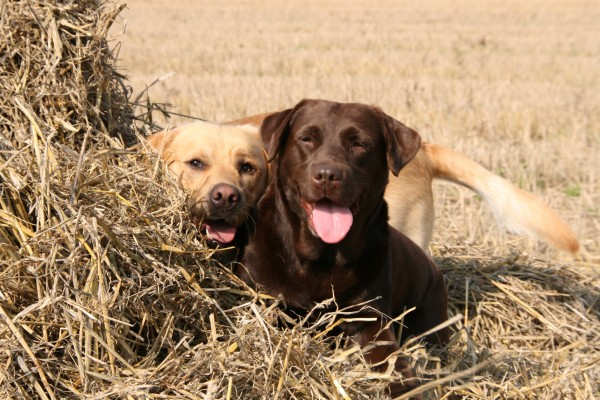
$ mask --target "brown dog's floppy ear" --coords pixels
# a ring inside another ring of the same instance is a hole
[[[274,159],[278,152],[284,145],[287,139],[288,129],[292,118],[296,111],[302,107],[306,102],[308,100],[303,100],[290,109],[288,109],[268,115],[263,121],[260,128],[261,137],[265,146],[268,156],[268,162],[270,162]]]
[[[421,139],[419,134],[414,130],[406,126],[400,122],[384,114],[384,133],[386,144],[386,148],[389,170],[397,177],[399,172],[416,154],[420,147]]]
[[[260,128],[260,132],[267,154],[267,162],[271,162],[275,157],[280,147],[285,141],[287,134],[287,128],[293,114],[293,109],[288,109],[274,113],[266,117],[263,121]]]

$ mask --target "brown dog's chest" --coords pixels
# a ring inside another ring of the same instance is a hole
[[[373,239],[367,243],[343,242],[337,245],[314,244],[314,239],[295,237],[296,242],[286,246],[285,239],[295,236],[282,234],[283,225],[264,222],[282,219],[274,218],[259,218],[258,229],[260,240],[251,240],[244,257],[244,264],[250,266],[248,280],[255,283],[274,296],[283,296],[287,306],[297,309],[309,310],[318,303],[333,297],[339,307],[351,305],[379,298],[373,306],[383,312],[388,312],[389,299],[383,299],[380,293],[389,293],[386,286],[390,285],[390,270],[387,231],[378,229],[373,232],[364,233]],[[385,212],[381,218],[385,219]]]
[[[376,262],[379,260],[369,260],[367,256],[362,257],[349,263],[333,264],[317,262],[296,260],[296,262],[285,265],[279,265],[278,269],[283,272],[283,280],[278,280],[279,285],[274,282],[279,292],[283,294],[289,306],[308,309],[318,303],[330,298],[335,298],[338,307],[344,307],[372,299],[377,296],[369,290],[375,280],[379,281],[382,273],[386,266],[384,262]],[[338,260],[344,258],[338,254]]]

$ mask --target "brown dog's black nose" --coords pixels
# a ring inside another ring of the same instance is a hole
[[[314,183],[318,185],[328,185],[337,184],[342,178],[342,173],[341,169],[333,165],[325,164],[318,164],[312,167],[312,175]]]
[[[214,206],[220,209],[225,210],[230,210],[234,208],[239,204],[240,198],[240,194],[239,190],[235,187],[231,185],[222,183],[214,186],[210,193],[210,199]]]

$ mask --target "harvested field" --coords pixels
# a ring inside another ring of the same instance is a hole
[[[151,102],[172,104],[168,111],[213,120],[224,120],[291,106],[305,96],[372,103],[416,129],[427,139],[463,152],[547,201],[572,225],[582,241],[582,253],[574,258],[557,252],[534,240],[503,234],[481,200],[470,192],[444,183],[436,186],[437,221],[432,252],[447,278],[454,335],[447,350],[430,352],[417,342],[406,343],[401,351],[411,356],[422,378],[426,398],[594,399],[600,397],[600,165],[596,158],[600,148],[600,24],[600,8],[587,1],[477,2],[380,2],[377,7],[361,2],[228,2],[132,0],[124,11],[114,2],[7,0],[0,3],[0,366],[0,398],[30,398],[385,399],[385,384],[394,376],[371,372],[354,344],[325,335],[336,315],[326,315],[314,322],[288,320],[277,301],[244,287],[225,267],[216,263],[186,215],[186,197],[142,139],[150,130],[188,120],[180,115],[166,120],[162,112],[145,113]],[[172,71],[175,75],[150,87],[148,101],[143,88]]]

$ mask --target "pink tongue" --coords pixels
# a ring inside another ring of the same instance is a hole
[[[206,229],[209,236],[213,239],[222,244],[226,244],[232,242],[235,236],[236,232],[236,227],[230,225],[224,222],[217,222],[205,223]]]
[[[328,200],[322,200],[314,204],[312,215],[312,221],[316,232],[323,241],[331,244],[340,242],[346,235],[350,229],[353,221],[353,217],[350,210],[346,207],[340,206]]]

